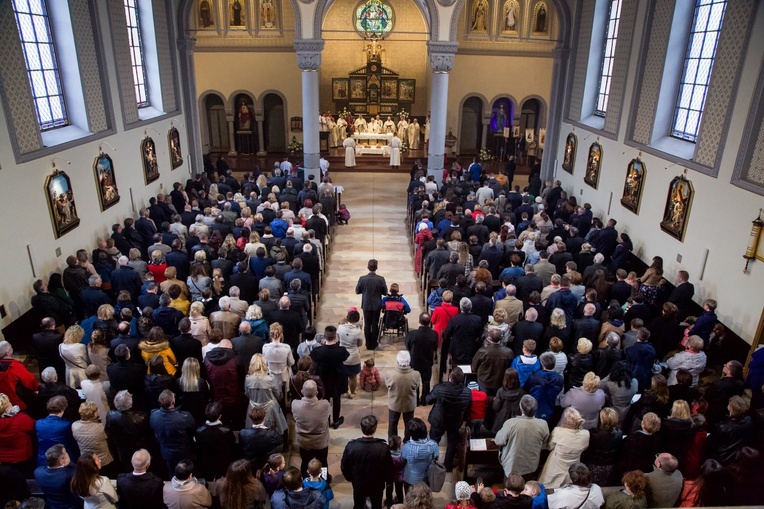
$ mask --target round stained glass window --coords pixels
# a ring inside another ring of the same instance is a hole
[[[393,25],[393,12],[391,7],[380,0],[369,0],[359,5],[355,12],[355,28],[359,34],[367,38],[382,38],[391,32]]]

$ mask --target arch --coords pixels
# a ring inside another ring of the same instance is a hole
[[[288,127],[287,104],[286,99],[280,92],[273,90],[267,90],[262,93],[259,102],[262,106],[263,118],[263,135],[265,147],[262,148],[268,152],[285,152],[289,142],[288,138],[289,132]]]
[[[207,90],[199,98],[199,111],[203,113],[204,118],[200,125],[204,143],[208,148],[207,152],[218,151],[227,152],[233,148],[230,145],[227,118],[224,95],[218,91],[214,90]]]
[[[255,154],[258,150],[258,135],[257,131],[258,127],[256,120],[257,110],[254,97],[248,91],[238,92],[234,92],[230,98],[230,103],[232,108],[234,127],[234,141],[237,152],[241,154]]]
[[[528,101],[534,99],[538,101],[539,105],[538,118],[539,118],[538,127],[543,128],[547,127],[548,121],[547,114],[548,116],[548,108],[547,101],[542,97],[536,94],[532,94],[523,98],[522,102],[516,103],[520,109]]]
[[[245,95],[249,97],[254,105],[257,107],[257,103],[255,94],[247,90],[240,89],[234,91],[230,93],[226,101],[226,106],[229,111],[234,112],[236,111],[236,106],[235,101],[237,97],[241,95]]]
[[[318,0],[315,11],[316,13],[313,25],[313,31],[314,39],[321,39],[322,30],[325,17],[335,0]],[[424,20],[426,29],[428,33],[433,34],[431,18],[429,5],[432,4],[432,0],[413,0],[414,4],[419,8]],[[300,23],[296,23],[297,33],[297,39],[302,37]],[[297,0],[291,0],[296,11],[299,11],[299,6],[296,4]],[[296,12],[296,21],[299,21],[299,14]]]
[[[478,93],[470,93],[462,98],[459,104],[458,115],[457,141],[458,145],[457,153],[461,155],[465,153],[474,154],[478,153],[482,146],[482,120],[485,114],[485,106],[487,101],[483,95]]]

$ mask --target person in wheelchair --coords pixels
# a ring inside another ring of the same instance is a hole
[[[385,327],[390,328],[399,328],[406,319],[405,315],[411,312],[411,308],[402,295],[399,294],[399,286],[396,282],[390,285],[390,294],[382,298],[382,305],[384,312],[383,318]]]

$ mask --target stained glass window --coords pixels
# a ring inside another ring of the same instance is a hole
[[[597,97],[597,102],[594,114],[598,116],[604,117],[606,113],[612,79],[614,59],[620,21],[621,5],[621,0],[611,0],[609,7],[608,23],[606,30],[606,37],[604,47],[604,52],[601,69]]]
[[[358,32],[366,38],[382,38],[391,32],[393,25],[393,12],[390,6],[386,5],[380,0],[368,0],[357,8],[355,15],[355,27]]]
[[[700,126],[718,41],[727,3],[726,0],[697,0],[694,15],[693,23],[689,38],[679,90],[675,108],[671,136],[692,142],[696,142]]]
[[[56,51],[50,28],[50,21],[44,0],[13,0],[12,4],[23,49],[39,126],[42,131],[69,125]]]
[[[140,20],[138,11],[137,0],[124,0],[124,4],[126,16],[131,60],[137,106],[141,108],[149,106],[149,102],[147,92],[147,80],[143,49],[141,42]]]

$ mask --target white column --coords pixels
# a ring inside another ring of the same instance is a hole
[[[260,111],[255,111],[255,119],[257,124],[258,142],[258,146],[259,148],[256,155],[259,156],[263,156],[268,155],[264,145],[264,131],[263,133],[264,125],[264,114]]]
[[[302,102],[303,124],[303,145],[304,157],[303,166],[306,178],[311,175],[320,178],[320,170],[319,166],[320,154],[319,127],[318,123],[319,111],[319,78],[318,73],[321,63],[321,54],[324,44],[324,40],[294,40],[294,46],[297,51],[298,66],[302,69]]]
[[[448,72],[453,68],[454,55],[459,43],[451,42],[431,42],[427,43],[430,59],[430,66],[433,72],[432,77],[430,108],[430,142],[428,146],[428,161],[427,165],[428,175],[433,175],[437,181],[441,182],[445,150],[446,125],[448,98],[448,83],[449,77]]]
[[[228,155],[232,156],[236,156],[237,154],[235,142],[235,133],[234,118],[233,114],[229,114],[226,111],[226,118],[228,126],[229,136],[229,150]]]
[[[488,130],[490,122],[490,117],[488,118],[483,118],[482,121],[482,128],[481,145],[481,149],[486,149],[486,147],[488,136]]]

